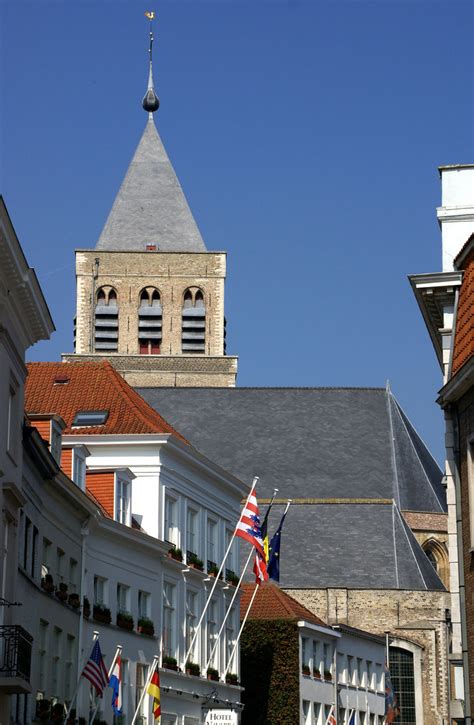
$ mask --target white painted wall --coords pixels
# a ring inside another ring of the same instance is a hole
[[[474,165],[454,165],[440,168],[442,191],[442,205],[437,210],[437,216],[440,224],[442,237],[442,271],[451,271],[453,267],[453,261],[469,237],[474,231]]]

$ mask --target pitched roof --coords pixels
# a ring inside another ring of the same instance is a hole
[[[146,251],[146,244],[155,244],[158,251],[175,252],[205,252],[206,248],[183,192],[157,131],[153,120],[149,119],[96,246],[97,250]]]
[[[187,443],[186,439],[170,425],[131,388],[107,361],[97,362],[75,363],[47,362],[27,363],[28,373],[25,390],[25,409],[28,414],[58,413],[66,423],[65,434],[141,434],[168,433]],[[82,410],[107,410],[109,414],[104,424],[99,426],[71,427],[77,412]]]
[[[303,620],[310,623],[325,627],[329,627],[326,623],[282,590],[277,585],[272,582],[267,582],[260,585],[256,596],[249,614],[249,620],[289,620],[298,621]],[[255,588],[255,583],[242,584],[243,592],[240,601],[240,614],[242,620],[249,604]]]
[[[274,487],[279,488],[281,496],[306,499],[394,499],[402,510],[446,512],[445,491],[441,482],[442,472],[391,393],[383,389],[319,388],[137,388],[141,395],[179,429],[201,452],[244,481],[251,481],[254,475],[260,475],[259,497],[270,498]]]
[[[453,376],[474,354],[474,235],[473,233],[468,240],[459,254],[455,261],[461,260],[461,266],[464,270],[463,278],[460,291],[457,312],[453,355],[452,372]]]

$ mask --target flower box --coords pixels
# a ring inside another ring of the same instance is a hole
[[[116,624],[121,628],[131,631],[134,627],[134,621],[132,615],[127,612],[118,612],[116,618]]]
[[[44,590],[49,593],[55,592],[54,591],[54,583],[53,578],[51,574],[46,574],[46,575],[41,581],[41,585]]]
[[[175,671],[178,671],[177,661],[174,657],[168,656],[164,656],[162,660],[162,667],[168,669]]]
[[[313,677],[316,679],[321,680],[321,673],[319,669],[315,668],[314,670],[313,668]]]
[[[236,685],[236,687],[239,683],[237,674],[233,673],[227,673],[226,678],[226,682],[227,684]]]
[[[324,670],[324,679],[330,681],[332,681],[332,674],[330,670]]]
[[[171,547],[168,552],[168,556],[173,559],[182,562],[183,560],[183,555],[181,549],[175,547]]]
[[[147,618],[143,617],[138,620],[137,631],[142,634],[149,636],[154,636],[154,625],[152,621]]]
[[[190,675],[199,677],[200,675],[200,668],[199,664],[192,662],[187,662],[186,664],[185,671],[187,675]]]
[[[87,597],[84,597],[83,602],[83,606],[82,611],[83,615],[85,618],[89,618],[91,612],[91,608],[90,603]]]
[[[80,599],[78,594],[76,593],[71,593],[70,595],[69,593],[68,601],[69,605],[75,609],[78,609],[80,606]]]
[[[188,550],[187,555],[187,565],[191,567],[200,571],[203,571],[203,561],[193,552],[189,552]]]
[[[59,584],[59,588],[56,591],[56,597],[62,601],[67,601],[68,597],[68,585],[62,582]]]
[[[102,605],[94,605],[93,610],[93,619],[99,622],[107,624],[111,624],[111,614],[110,609]]]
[[[217,681],[219,680],[219,674],[217,670],[215,668],[209,667],[207,670],[207,678],[208,680]]]
[[[305,676],[310,676],[310,669],[308,665],[303,664],[302,667],[302,674]]]

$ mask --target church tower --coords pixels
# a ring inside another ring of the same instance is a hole
[[[224,288],[226,273],[226,253],[207,250],[177,177],[156,128],[153,115],[160,106],[154,87],[152,69],[153,32],[150,26],[149,75],[148,88],[142,104],[148,115],[146,126],[98,241],[94,250],[76,249],[77,303],[75,325],[75,353],[63,355],[63,361],[108,360],[132,386],[149,387],[162,386],[235,387],[238,357],[225,356]]]

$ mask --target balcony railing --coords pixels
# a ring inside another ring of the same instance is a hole
[[[29,682],[31,666],[31,657],[33,637],[19,625],[0,625],[0,677],[16,677],[21,678]]]

